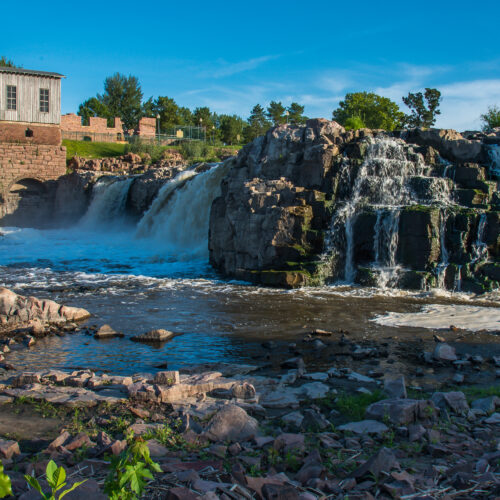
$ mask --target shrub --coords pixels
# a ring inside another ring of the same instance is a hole
[[[183,156],[187,159],[202,158],[208,156],[209,152],[209,148],[207,144],[201,141],[184,141],[181,145],[181,152]]]
[[[357,130],[362,128],[366,128],[366,127],[361,117],[357,116],[352,116],[345,121],[344,128],[347,130]]]

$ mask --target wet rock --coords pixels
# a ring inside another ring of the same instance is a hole
[[[155,329],[146,333],[136,336],[131,337],[131,340],[138,342],[152,343],[159,342],[164,342],[174,337],[176,333],[162,329]]]
[[[259,428],[257,420],[250,416],[242,409],[235,405],[228,405],[224,407],[212,417],[205,432],[205,436],[212,441],[226,441],[241,442],[249,439],[259,433]]]
[[[125,336],[121,333],[116,331],[109,325],[106,324],[102,326],[95,332],[94,337],[100,339],[110,338],[117,337],[121,337]]]
[[[400,375],[394,378],[386,378],[384,381],[384,391],[391,399],[406,398],[407,394],[405,380],[404,375]]]
[[[356,422],[352,422],[342,425],[337,428],[340,431],[347,431],[352,432],[355,434],[368,434],[381,435],[390,429],[384,424],[376,420],[363,420]]]
[[[445,343],[438,343],[435,347],[432,357],[437,361],[450,362],[456,361],[458,358],[456,354],[455,348]]]

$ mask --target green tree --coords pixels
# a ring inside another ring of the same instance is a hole
[[[5,56],[1,56],[0,59],[0,67],[16,67],[12,60],[8,60]]]
[[[366,126],[363,121],[359,116],[355,116],[348,118],[343,125],[346,130],[357,130],[362,128],[366,128]]]
[[[272,123],[276,126],[285,123],[286,119],[285,114],[285,108],[281,102],[271,101],[267,109],[266,115]]]
[[[303,115],[304,107],[293,101],[287,109],[288,113],[289,113],[288,118],[288,122],[294,125],[301,125],[306,122],[308,118]]]
[[[256,104],[253,109],[252,107],[251,113],[247,121],[247,124],[243,131],[244,139],[246,143],[250,142],[255,139],[255,138],[265,134],[267,130],[272,124],[267,120],[264,108],[260,104]]]
[[[100,117],[108,119],[108,126],[112,126],[112,122],[114,117],[112,117],[108,108],[102,101],[95,97],[92,97],[83,102],[79,107],[77,114],[83,117],[83,122],[85,125],[89,125],[89,117]]]
[[[223,142],[230,145],[237,144],[241,140],[243,133],[244,123],[243,119],[236,115],[221,115],[219,118],[219,127],[220,137]]]
[[[439,107],[441,99],[441,94],[439,90],[432,88],[425,88],[425,93],[409,93],[408,96],[402,98],[404,103],[411,111],[411,115],[405,115],[404,122],[405,125],[411,127],[423,127],[428,128],[433,126],[436,120],[436,116],[440,114]]]
[[[482,129],[485,132],[490,132],[493,128],[500,127],[500,107],[495,105],[488,108],[487,113],[481,115],[480,118],[483,124]]]
[[[215,125],[214,115],[208,107],[196,107],[193,113],[193,124],[197,126],[202,126],[208,131],[212,130]]]
[[[364,123],[366,127],[376,129],[393,130],[400,125],[404,115],[400,110],[397,104],[388,98],[380,96],[374,93],[362,92],[346,94],[344,100],[339,102],[339,107],[333,111],[332,118],[342,125],[346,124],[347,120],[357,117]]]
[[[137,77],[131,75],[127,77],[119,73],[115,73],[114,75],[106,78],[104,84],[104,94],[96,96],[109,110],[111,116],[119,116],[127,129],[135,128],[137,126],[142,113],[141,103],[143,94]]]

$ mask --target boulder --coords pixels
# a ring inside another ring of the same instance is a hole
[[[433,353],[433,357],[436,361],[440,361],[449,362],[456,361],[458,358],[456,354],[455,348],[445,343],[438,343],[435,347]]]
[[[343,431],[347,431],[352,432],[355,434],[371,434],[380,435],[388,431],[389,429],[386,425],[378,421],[374,420],[363,420],[356,422],[352,422],[339,426],[336,430]]]
[[[204,434],[210,440],[216,442],[226,442],[224,441],[241,442],[246,441],[255,436],[259,433],[259,428],[257,420],[250,416],[242,409],[238,406],[234,405],[226,405],[212,417]]]
[[[155,329],[146,333],[136,336],[131,337],[131,340],[138,342],[153,343],[160,342],[164,342],[174,337],[176,333],[162,329]]]
[[[162,371],[155,374],[153,381],[154,384],[171,386],[180,383],[179,371]]]
[[[432,418],[437,413],[433,401],[425,400],[401,399],[387,399],[373,403],[366,408],[365,418],[381,421],[387,419],[392,423],[398,425],[405,425],[417,422],[419,420]]]
[[[391,399],[406,398],[407,394],[406,388],[405,379],[403,375],[398,376],[393,378],[386,378],[384,381],[384,391]]]

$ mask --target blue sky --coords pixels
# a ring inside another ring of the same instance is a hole
[[[223,2],[215,1],[111,2],[88,0],[82,2],[26,0],[22,2],[3,2],[0,35],[0,53],[26,68],[60,72],[68,77],[63,81],[62,112],[75,112],[82,101],[102,91],[104,78],[116,72],[136,75],[140,80],[145,97],[167,95],[186,107],[208,106],[219,113],[237,113],[246,118],[255,103],[267,105],[271,99],[288,104],[293,101],[304,104],[307,116],[331,118],[331,112],[346,93],[367,90],[392,98],[404,109],[400,96],[429,87],[439,88],[444,96],[437,125],[462,130],[480,127],[479,116],[491,105],[500,105],[500,50],[498,42],[500,2],[487,0],[475,3],[458,0],[407,2],[401,1],[283,1]]]

